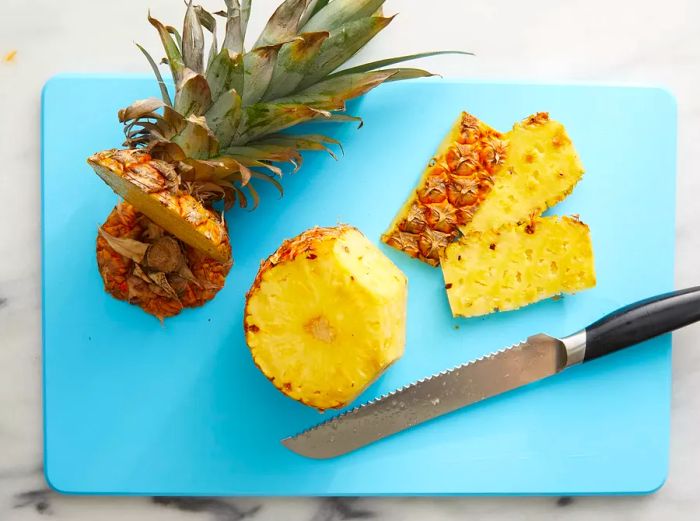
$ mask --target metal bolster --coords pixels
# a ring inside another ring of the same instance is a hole
[[[567,367],[583,362],[586,350],[586,330],[583,329],[579,331],[561,339],[565,347],[567,355],[566,366]]]

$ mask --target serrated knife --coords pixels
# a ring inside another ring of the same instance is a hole
[[[537,334],[518,344],[413,383],[342,414],[294,436],[283,439],[282,443],[292,451],[311,458],[322,459],[339,456],[419,424],[472,404],[556,374],[573,365],[587,362],[700,320],[700,286],[645,299],[612,312],[584,329],[564,338],[557,338],[544,334]]]

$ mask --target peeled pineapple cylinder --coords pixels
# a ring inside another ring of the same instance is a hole
[[[592,245],[588,226],[573,217],[541,217],[524,224],[506,225],[497,230],[469,233],[447,247],[441,259],[441,265],[449,302],[453,315],[467,317],[483,315],[496,311],[512,310],[563,293],[571,293],[593,287],[596,283]]]
[[[407,283],[405,275],[355,227],[340,225],[335,227],[315,227],[285,242],[263,263],[247,296],[244,321],[246,340],[256,365],[277,388],[289,397],[321,410],[343,407],[351,402],[391,364],[403,355],[405,341]]]

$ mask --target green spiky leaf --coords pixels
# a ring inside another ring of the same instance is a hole
[[[302,27],[308,22],[308,20],[324,7],[328,4],[329,0],[311,0],[307,3],[307,7],[302,16],[299,23],[299,26]]]
[[[157,64],[155,62],[151,56],[140,44],[137,43],[135,44],[144,55],[145,56],[155,75],[160,89],[162,98],[164,103],[172,107],[172,102],[166,85],[161,74]]]
[[[258,103],[244,108],[238,133],[231,144],[237,145],[243,144],[260,136],[279,131],[304,122],[313,120],[324,114],[318,110],[301,104],[278,104]]]
[[[212,42],[210,46],[207,62],[207,75],[212,63],[218,52],[217,31],[216,18],[200,6],[195,6],[194,8],[200,23],[211,34]]]
[[[176,43],[181,53],[182,51],[182,38],[179,32],[175,27],[169,25],[165,26],[165,27],[168,33],[170,33],[175,40]]]
[[[184,63],[186,67],[199,74],[203,74],[204,70],[204,40],[203,29],[191,0],[188,3],[184,21],[182,37],[182,54]]]
[[[208,126],[204,117],[196,116],[192,115],[185,119],[185,125],[172,139],[182,150],[187,157],[197,159],[206,159],[217,155],[219,151],[218,142],[214,134]]]
[[[244,67],[244,81],[242,97],[244,105],[250,105],[259,101],[269,86],[275,66],[275,62],[280,48],[283,44],[276,44],[264,47],[259,47],[246,54],[243,59]]]
[[[224,93],[232,89],[236,90],[240,96],[243,92],[244,74],[243,59],[243,55],[233,52],[225,46],[215,57],[207,72],[207,77],[211,91],[212,99],[215,100]]]
[[[240,5],[240,30],[242,38],[244,41],[247,31],[247,27],[250,15],[251,7],[251,0],[241,0]]]
[[[337,140],[321,134],[307,134],[303,135],[291,134],[273,134],[255,142],[257,144],[273,144],[285,146],[292,146],[298,150],[317,151],[325,151],[335,159],[337,159],[336,154],[326,145],[330,144],[338,146],[343,154],[342,144]]]
[[[280,194],[280,197],[284,195],[283,187],[279,181],[272,176],[268,175],[264,173],[255,171],[251,171],[252,178],[260,179],[266,182],[270,183],[277,189]]]
[[[268,88],[263,97],[264,100],[275,99],[286,95],[294,91],[301,82],[311,66],[323,43],[329,36],[329,32],[316,32],[312,33],[302,33],[294,40],[282,46],[278,54]]]
[[[175,110],[179,113],[186,117],[193,114],[198,116],[203,115],[212,103],[212,95],[209,84],[203,75],[194,72],[186,67],[177,89],[175,100]]]
[[[323,42],[320,50],[308,68],[305,76],[298,88],[306,88],[320,81],[347,61],[378,33],[390,23],[393,18],[375,17],[368,17],[349,22]],[[335,3],[331,2],[329,6]]]
[[[185,67],[183,59],[178,45],[174,40],[167,28],[159,21],[151,16],[149,11],[148,20],[157,30],[166,53],[167,59],[174,79],[176,83],[180,81]]]
[[[268,21],[266,25],[253,47],[255,48],[273,45],[289,40],[295,36],[298,32],[298,24],[306,5],[306,0],[284,0],[278,7]]]
[[[223,43],[223,47],[228,49],[236,53],[244,53],[244,33],[241,15],[241,7],[238,0],[225,0],[227,9],[225,15],[227,19],[225,30],[225,37]]]
[[[385,0],[333,0],[326,5],[321,9],[306,23],[302,29],[304,31],[332,31],[347,23],[363,18],[371,16],[380,10]]]
[[[298,151],[293,147],[281,145],[257,143],[253,146],[248,145],[244,146],[234,146],[224,149],[223,153],[235,156],[247,157],[259,162],[288,162],[293,164],[296,172],[303,159]]]
[[[398,73],[398,70],[383,70],[341,75],[317,83],[295,94],[275,101],[279,103],[292,103],[305,105],[322,110],[345,110],[345,101],[361,95],[369,91]]]
[[[241,108],[242,102],[241,98],[234,88],[218,97],[205,115],[208,125],[213,131],[222,148],[228,146],[233,139],[241,117]]]
[[[364,72],[380,69],[395,64],[418,59],[440,55],[454,54],[467,55],[473,56],[474,54],[470,52],[460,51],[435,51],[429,52],[419,53],[375,61],[338,71],[330,75],[329,77],[345,74]]]
[[[416,68],[392,68],[388,69],[384,69],[375,72],[388,72],[390,71],[394,73],[385,81],[389,82],[400,81],[411,79],[430,77],[435,75],[425,70]]]

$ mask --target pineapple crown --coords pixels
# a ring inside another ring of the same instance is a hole
[[[282,194],[282,188],[276,177],[282,176],[281,163],[291,163],[296,171],[302,163],[301,150],[324,150],[335,157],[330,145],[340,146],[339,142],[325,135],[280,133],[285,129],[313,120],[362,122],[360,118],[346,113],[346,100],[362,95],[383,82],[430,76],[430,72],[412,68],[386,68],[404,61],[445,53],[471,54],[457,51],[436,51],[386,59],[336,71],[394,19],[382,15],[383,0],[284,0],[269,20],[250,51],[243,49],[252,0],[225,0],[226,9],[212,14],[189,0],[181,34],[173,27],[164,25],[149,14],[148,20],[158,31],[175,85],[174,103],[156,63],[143,47],[137,44],[151,65],[160,87],[162,100],[153,98],[137,101],[119,112],[119,120],[125,125],[126,147],[144,148],[153,156],[175,163],[180,179],[203,199],[224,198],[228,209],[237,202],[246,207],[249,195],[257,206],[258,196],[250,180],[256,178],[273,183]],[[217,43],[217,16],[225,19],[225,35],[221,46]],[[205,30],[210,34],[209,50],[205,51]]]

